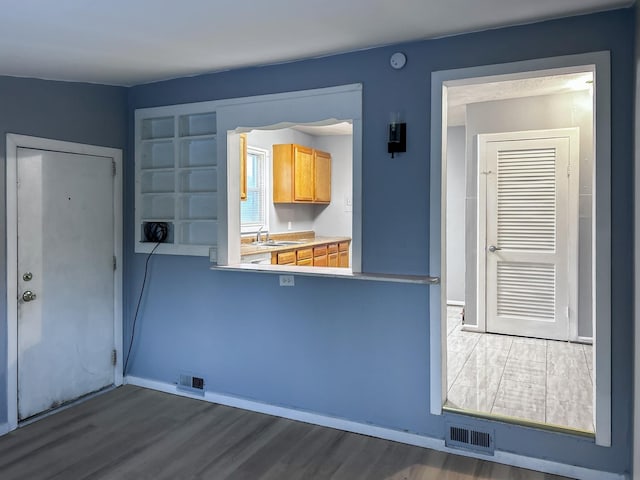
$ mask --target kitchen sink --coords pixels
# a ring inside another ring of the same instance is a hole
[[[307,242],[297,241],[282,241],[268,240],[270,241],[256,242],[252,242],[252,245],[259,246],[264,246],[268,247],[273,246],[283,246],[300,245],[305,243]]]

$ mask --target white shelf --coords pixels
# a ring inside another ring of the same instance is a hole
[[[180,167],[205,167],[216,166],[217,143],[215,138],[210,138],[200,139],[190,138],[190,139],[180,139]]]
[[[215,112],[206,112],[202,113],[195,113],[180,116],[180,137],[192,136],[215,135],[217,130],[217,120]]]
[[[175,120],[173,116],[147,118],[143,119],[140,126],[141,132],[141,138],[145,140],[151,139],[168,138],[174,137],[175,133]]]
[[[152,171],[142,171],[141,175],[140,190],[142,194],[161,193],[173,193],[175,190],[175,174],[172,170]]]
[[[175,168],[175,149],[173,140],[162,140],[164,141],[145,142],[142,144],[142,148],[140,164],[140,168],[144,169],[157,168]]]
[[[179,188],[182,193],[202,193],[213,192],[217,190],[217,167],[197,167],[199,168],[181,169],[179,173]]]
[[[197,104],[136,110],[136,122],[136,239],[135,252],[148,253],[157,245],[144,241],[144,225],[148,222],[167,222],[169,226],[168,240],[157,248],[156,253],[168,254],[208,256],[210,247],[217,244],[218,217],[217,186],[217,119],[215,111],[197,111],[201,107]]]

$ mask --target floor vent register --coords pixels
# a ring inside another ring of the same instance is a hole
[[[494,455],[494,435],[492,432],[482,431],[463,425],[457,424],[446,424],[446,435],[445,442],[447,447],[454,448],[460,448],[484,454]]]

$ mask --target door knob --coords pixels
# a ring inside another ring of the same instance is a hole
[[[36,294],[31,291],[27,290],[22,295],[22,297],[23,301],[28,302],[32,301],[36,299]]]
[[[490,245],[488,248],[489,252],[491,252],[493,253],[499,250],[501,250],[501,248],[499,247],[493,246],[495,245]]]

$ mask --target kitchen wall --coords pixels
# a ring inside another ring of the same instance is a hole
[[[580,142],[579,189],[579,236],[578,335],[585,337],[592,337],[591,255],[592,218],[591,211],[592,198],[593,145],[592,100],[590,91],[579,91],[571,93],[504,100],[471,104],[467,106],[466,121],[467,130],[466,139],[467,176],[466,181],[466,200],[468,220],[466,227],[466,292],[465,323],[474,324],[477,317],[476,308],[476,296],[477,254],[476,249],[477,179],[477,164],[476,139],[478,134],[572,127],[579,127]]]
[[[12,77],[0,77],[0,211],[2,215],[2,230],[6,232],[6,198],[5,189],[6,157],[6,132],[123,149],[126,145],[127,125],[127,88],[65,82],[59,82]],[[6,235],[1,235],[0,240],[0,290],[0,373],[0,424],[7,422],[6,385],[7,362],[6,275]],[[133,175],[129,172],[125,200],[131,206],[133,199]],[[130,161],[125,152],[125,161]],[[123,295],[128,299],[128,290]],[[129,249],[134,247],[129,243]]]
[[[245,272],[210,271],[208,258],[165,256],[153,257],[129,374],[172,385],[181,370],[204,376],[207,390],[442,439],[446,421],[463,421],[470,426],[495,430],[495,449],[532,457],[618,473],[629,472],[631,463],[633,270],[632,189],[633,53],[634,9],[616,11],[367,50],[304,61],[190,77],[134,87],[129,90],[129,119],[137,108],[292,91],[355,83],[363,84],[362,203],[362,263],[364,272],[429,274],[430,78],[434,71],[604,50],[611,51],[612,160],[612,289],[612,442],[611,447],[597,447],[591,439],[452,414],[434,415],[429,414],[429,323],[429,305],[430,287],[318,277],[297,277],[295,288],[279,288],[277,276]],[[126,290],[125,333],[129,335],[135,300],[144,272],[145,255],[133,255],[133,186],[130,182],[126,200]],[[389,112],[403,111],[407,126],[407,152],[392,160],[386,150]],[[389,56],[402,50],[409,58],[405,68],[398,71],[388,67]],[[133,140],[133,126],[130,121],[129,146]],[[127,175],[133,177],[132,154]]]
[[[291,231],[302,231],[313,230],[316,213],[313,205],[295,204],[274,204],[270,194],[267,202],[269,209],[269,232],[274,233],[285,232],[289,231],[288,222],[291,222]],[[272,145],[294,143],[311,146],[313,137],[305,133],[288,128],[276,130],[253,130],[247,134],[247,145],[264,149],[269,152],[268,181],[272,185],[273,172],[272,167]]]
[[[269,151],[269,185],[272,185],[273,175],[271,158],[273,145],[294,143],[329,152],[332,156],[332,199],[330,205],[284,204],[274,204],[270,195],[268,200],[269,210],[269,232],[274,233],[314,230],[318,236],[329,236],[334,235],[351,236],[352,226],[352,213],[345,211],[345,197],[351,199],[352,185],[352,135],[323,135],[315,136],[290,128],[274,130],[253,130],[247,134],[248,145]]]
[[[316,215],[314,229],[318,236],[352,236],[352,208],[346,206],[347,199],[352,202],[353,154],[353,139],[351,135],[332,135],[330,136],[315,136],[313,147],[331,153],[332,157],[331,200],[330,205],[315,205]]]
[[[447,128],[447,197],[446,210],[447,214],[446,229],[446,260],[447,264],[446,273],[447,302],[455,304],[464,304],[465,298],[465,181],[465,151],[466,133],[464,125]]]

